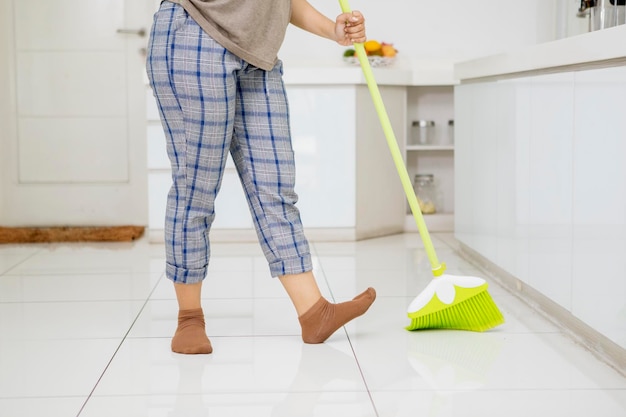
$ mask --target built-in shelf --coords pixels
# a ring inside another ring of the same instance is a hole
[[[407,151],[453,151],[454,149],[454,145],[407,145],[406,148]]]
[[[439,86],[412,86],[407,88],[407,119],[404,147],[404,155],[408,173],[412,180],[419,174],[428,174],[433,175],[436,213],[424,215],[424,220],[429,231],[440,232],[454,232],[454,164],[455,152],[453,130],[448,122],[454,119],[454,85],[441,85]],[[414,132],[413,121],[428,120],[434,122],[434,129],[428,133],[428,139],[426,143],[420,142],[418,132]],[[407,205],[404,231],[409,232],[416,232],[417,228],[408,203]]]

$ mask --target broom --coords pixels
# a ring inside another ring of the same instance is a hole
[[[408,308],[408,317],[412,320],[407,330],[438,328],[478,331],[484,331],[502,324],[505,320],[487,291],[488,285],[485,280],[475,277],[444,275],[445,263],[440,263],[437,256],[414,191],[391,125],[363,45],[355,42],[354,47],[366,80],[374,105],[382,126],[389,148],[425,248],[435,278],[431,282],[411,303]],[[347,0],[338,0],[344,13],[351,13]]]

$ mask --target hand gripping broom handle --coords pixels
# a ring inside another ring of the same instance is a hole
[[[355,43],[354,47],[367,83],[368,87],[394,162],[410,207],[416,222],[417,227],[423,242],[434,276],[438,276],[442,275],[445,269],[445,264],[441,264],[438,259],[426,225],[415,193],[408,173],[403,161],[403,157],[399,148],[379,90],[363,45],[362,43]],[[347,0],[339,0],[343,13],[351,13]]]

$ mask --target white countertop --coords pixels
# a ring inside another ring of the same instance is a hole
[[[407,63],[401,60],[387,67],[373,68],[374,77],[378,85],[385,86],[434,86],[453,85],[457,83],[453,76],[454,64],[448,61],[422,60]],[[286,85],[360,85],[366,83],[361,67],[357,65],[351,65],[339,60],[327,62],[284,62],[283,69],[283,79]],[[144,84],[149,87],[149,82],[145,71],[143,71]]]
[[[461,81],[523,72],[547,70],[551,68],[578,65],[592,64],[604,61],[626,58],[626,24],[615,27],[583,34],[496,55],[459,63],[454,66],[454,74],[456,79]]]
[[[453,74],[453,63],[442,61],[414,61],[410,62],[399,60],[387,67],[373,68],[374,76],[378,85],[409,86],[442,85],[452,85],[456,83]],[[283,79],[286,85],[352,85],[367,84],[360,65],[352,65],[338,60],[327,62],[285,62]]]

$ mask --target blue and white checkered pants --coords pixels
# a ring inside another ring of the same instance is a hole
[[[172,168],[173,185],[168,195],[165,224],[167,277],[177,283],[196,283],[205,279],[210,256],[209,231],[215,216],[214,202],[220,187],[228,153],[232,155],[247,198],[259,240],[273,276],[302,273],[312,269],[311,256],[296,204],[294,155],[291,142],[287,99],[282,78],[282,66],[279,62],[270,72],[255,67],[226,50],[203,31],[181,6],[164,1],[155,15],[148,48],[147,71],[158,105],[162,123],[167,139],[167,149]]]

